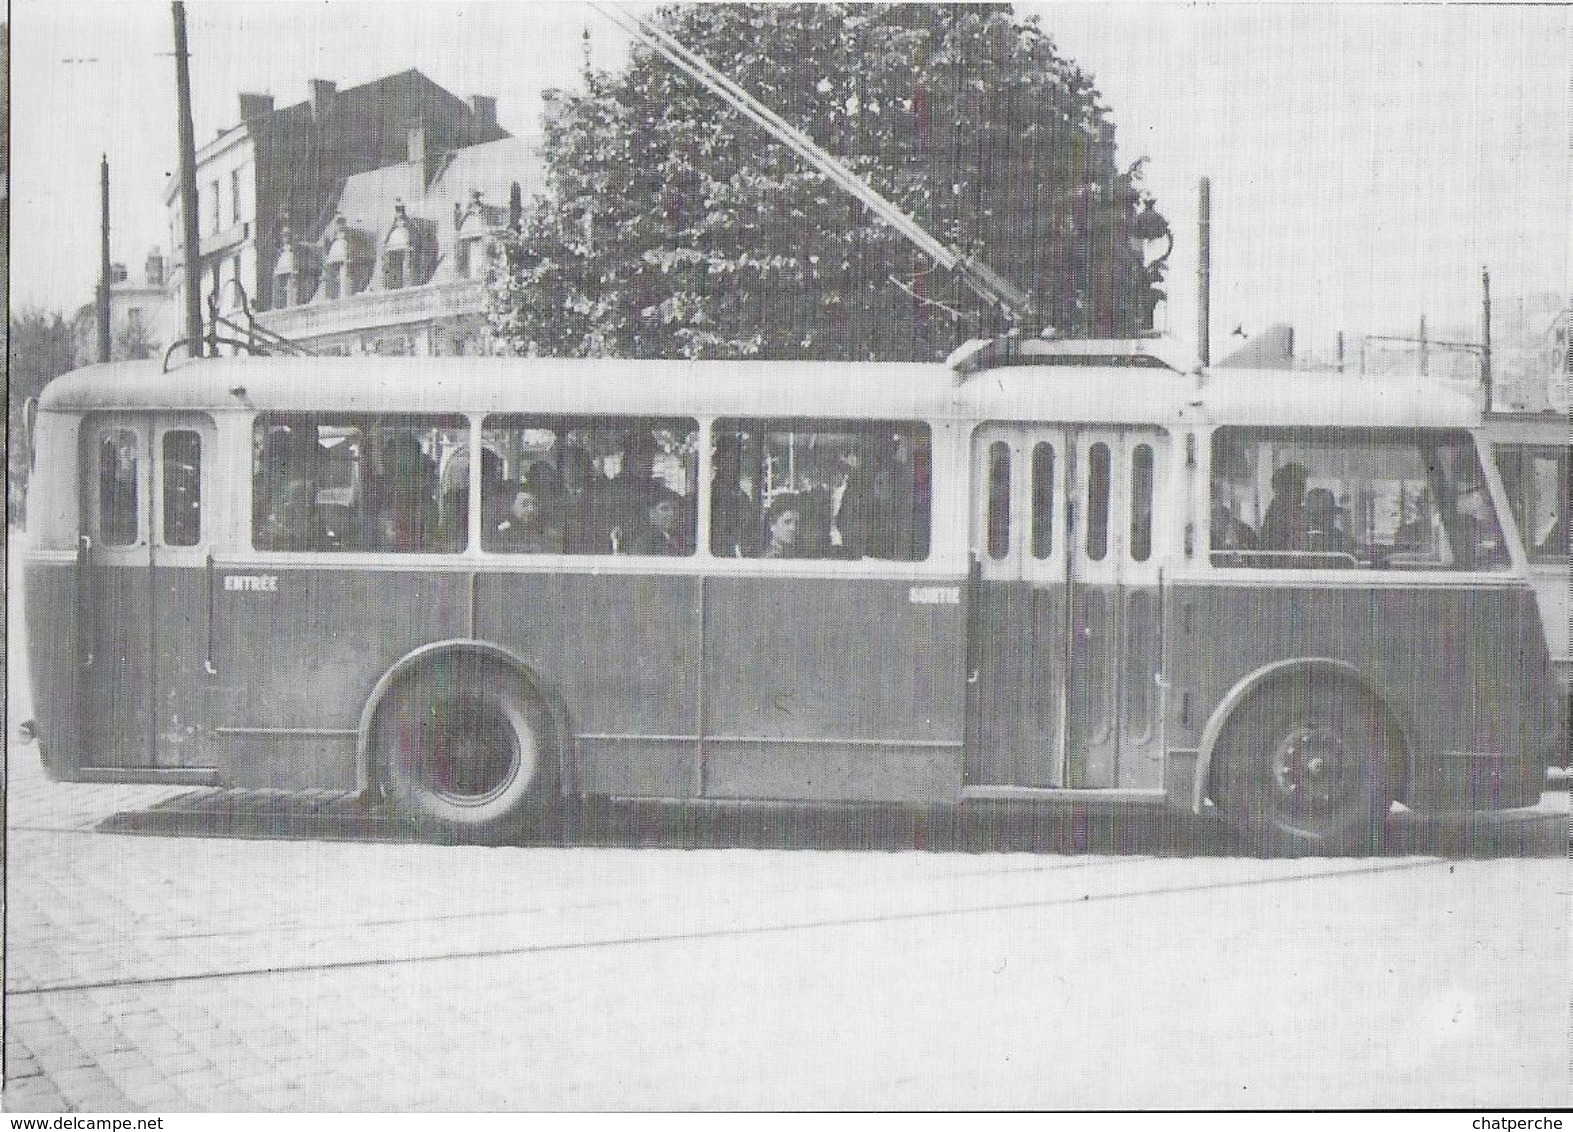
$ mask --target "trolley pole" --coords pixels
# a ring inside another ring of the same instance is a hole
[[[97,298],[97,332],[98,361],[103,363],[111,360],[111,270],[109,196],[109,168],[106,154],[101,156],[100,181],[101,195],[101,270]]]
[[[1202,178],[1199,183],[1198,221],[1199,229],[1198,288],[1198,359],[1204,367],[1210,365],[1210,178]]]
[[[172,2],[177,83],[180,159],[180,194],[184,251],[184,335],[187,340],[189,356],[200,358],[203,354],[200,296],[200,259],[195,168],[194,129],[191,114],[190,83],[184,4],[179,0]]]

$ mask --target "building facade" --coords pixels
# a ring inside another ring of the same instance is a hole
[[[334,203],[354,175],[407,160],[414,136],[420,138],[423,162],[437,162],[444,153],[508,137],[496,120],[496,99],[480,95],[464,102],[414,69],[341,91],[329,80],[312,80],[310,100],[276,109],[271,95],[240,94],[240,122],[197,150],[196,164],[201,302],[206,326],[211,301],[220,313],[232,316],[244,307],[263,312],[271,306],[273,274],[284,234],[316,231],[332,220]],[[173,177],[164,189],[169,241],[176,264],[184,260],[178,181]],[[184,310],[183,273],[175,272],[170,297],[174,310]]]
[[[427,138],[412,129],[405,161],[347,177],[326,222],[304,233],[282,232],[272,267],[271,303],[259,321],[265,328],[319,354],[457,355],[494,352],[486,323],[486,280],[499,234],[509,222],[512,198],[528,199],[541,184],[539,146],[525,139],[507,138],[445,152],[432,160]]]
[[[147,255],[142,280],[132,280],[125,264],[111,264],[110,307],[111,360],[139,359],[157,357],[179,336],[177,308],[172,304],[167,267],[161,251],[155,248]],[[98,360],[98,306],[96,300],[79,308],[72,320],[73,352],[78,365],[84,365]]]

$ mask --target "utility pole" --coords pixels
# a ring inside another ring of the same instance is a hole
[[[1483,391],[1483,410],[1488,414],[1493,410],[1493,391],[1490,284],[1489,271],[1483,267],[1481,275],[1482,283],[1482,314],[1481,349],[1482,353],[1481,368]]]
[[[1344,334],[1341,330],[1337,332],[1337,372],[1341,374],[1345,373],[1345,345]]]
[[[101,188],[101,270],[97,299],[98,361],[103,363],[111,360],[111,270],[109,195],[109,169],[106,153],[101,158],[100,178]]]
[[[1419,350],[1419,368],[1420,376],[1424,377],[1428,376],[1428,351],[1427,328],[1425,315],[1421,314],[1419,324],[1418,340]]]
[[[1210,365],[1210,179],[1203,177],[1199,183],[1198,222],[1199,228],[1198,289],[1198,328],[1197,332],[1198,358],[1203,367]]]
[[[184,331],[190,357],[203,357],[202,324],[200,297],[200,259],[195,168],[194,129],[191,114],[190,82],[184,5],[180,0],[172,2],[177,83],[180,159],[180,195],[184,249]]]

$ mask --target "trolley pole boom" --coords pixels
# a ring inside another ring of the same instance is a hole
[[[938,240],[915,220],[800,131],[653,22],[609,4],[591,2],[590,6],[624,31],[649,46],[685,74],[745,116],[874,213],[938,265],[957,274],[979,296],[1016,325],[1036,314],[1031,298],[980,260]]]

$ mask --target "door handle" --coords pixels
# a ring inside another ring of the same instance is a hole
[[[81,662],[81,668],[85,670],[92,667],[95,657],[91,644],[93,638],[89,627],[93,612],[92,593],[90,575],[92,540],[87,534],[80,534],[78,542],[77,569],[78,599],[79,611],[77,619],[76,631]]]
[[[217,676],[217,670],[213,661],[214,635],[214,560],[210,551],[206,556],[205,566],[206,580],[206,653],[204,661],[205,672],[210,676]]]

